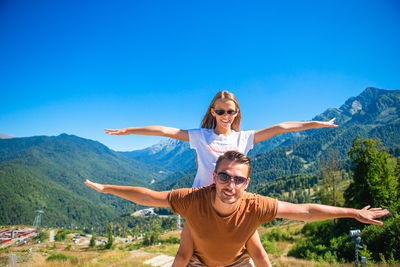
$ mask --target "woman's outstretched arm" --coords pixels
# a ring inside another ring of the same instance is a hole
[[[255,131],[254,139],[254,143],[260,142],[272,137],[278,134],[282,133],[299,131],[311,129],[315,129],[329,127],[339,127],[334,124],[335,118],[334,118],[329,121],[325,122],[319,121],[294,122],[286,122],[275,125],[261,130]]]
[[[179,140],[185,141],[189,141],[189,135],[187,130],[184,130],[176,128],[161,126],[147,126],[145,127],[131,127],[119,129],[104,129],[106,134],[115,135],[126,135],[133,134],[140,135],[159,136],[168,137]]]

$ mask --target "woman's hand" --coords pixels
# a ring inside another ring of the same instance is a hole
[[[103,184],[95,183],[92,182],[86,179],[86,181],[84,183],[88,186],[94,189],[99,192],[104,193],[105,193],[104,190],[105,186]]]
[[[126,128],[122,128],[124,129],[104,129],[106,134],[113,135],[127,135],[129,134]]]
[[[321,121],[315,121],[316,125],[314,128],[318,128],[331,127],[338,127],[338,125],[335,125],[334,122],[336,118],[334,118],[330,120],[325,122]]]

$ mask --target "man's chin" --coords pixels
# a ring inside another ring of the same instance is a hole
[[[237,200],[235,197],[228,197],[230,198],[226,197],[222,197],[220,198],[223,203],[228,204],[233,204],[238,201]]]

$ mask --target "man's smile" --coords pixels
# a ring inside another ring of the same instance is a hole
[[[224,195],[228,197],[230,197],[234,196],[234,193],[232,192],[227,191],[223,191]]]

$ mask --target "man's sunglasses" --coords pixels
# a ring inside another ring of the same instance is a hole
[[[234,115],[238,112],[235,110],[231,110],[231,109],[226,111],[224,110],[214,110],[215,113],[220,116],[225,114],[226,113],[229,115]]]
[[[216,180],[221,184],[225,184],[233,180],[236,186],[242,186],[247,183],[248,179],[248,178],[243,177],[239,176],[235,176],[233,177],[228,174],[224,172],[220,172],[216,174]]]

